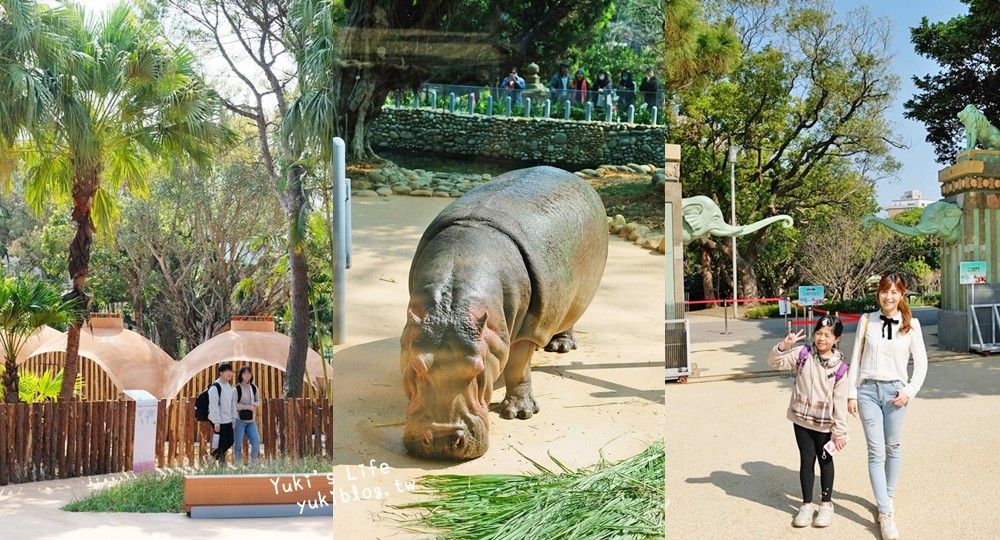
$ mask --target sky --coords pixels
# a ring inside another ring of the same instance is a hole
[[[939,69],[934,62],[916,54],[910,42],[910,28],[918,25],[924,15],[931,21],[942,21],[967,12],[967,6],[956,0],[833,0],[834,9],[842,14],[866,4],[875,15],[885,17],[892,22],[892,48],[895,54],[892,61],[893,69],[900,78],[901,87],[894,104],[888,114],[890,121],[907,148],[895,150],[894,155],[902,166],[896,177],[884,180],[877,187],[877,200],[883,208],[888,207],[892,201],[901,197],[904,191],[920,190],[924,199],[933,201],[942,198],[936,172],[943,167],[936,162],[933,149],[926,141],[926,131],[923,124],[905,119],[903,105],[916,92],[911,77],[935,72]],[[102,10],[112,4],[114,0],[80,0],[89,9]]]
[[[887,17],[892,23],[892,47],[895,54],[891,65],[900,78],[901,87],[894,105],[887,115],[908,148],[894,151],[894,156],[903,165],[896,178],[884,181],[877,186],[878,203],[884,208],[890,205],[892,201],[901,197],[906,190],[921,190],[923,199],[935,201],[941,198],[940,185],[937,179],[937,173],[943,166],[936,162],[933,147],[925,141],[927,133],[923,124],[905,119],[903,105],[916,91],[911,76],[937,73],[938,67],[933,61],[916,54],[910,41],[910,28],[919,25],[921,18],[925,16],[932,22],[943,21],[968,12],[967,6],[956,0],[880,0],[867,2],[859,0],[833,0],[833,7],[841,14],[866,4],[874,15]]]

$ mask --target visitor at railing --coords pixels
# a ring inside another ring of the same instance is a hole
[[[643,95],[646,105],[650,109],[658,104],[659,81],[655,75],[652,67],[646,68],[646,76],[640,85],[639,90]]]
[[[608,103],[610,95],[612,94],[613,88],[608,72],[604,69],[600,69],[594,82],[592,90],[594,95],[595,103],[595,107],[603,109]]]
[[[617,91],[618,99],[618,106],[619,110],[627,111],[630,105],[635,104],[636,90],[636,86],[630,69],[623,70]]]
[[[559,64],[559,71],[551,78],[549,86],[551,95],[551,102],[560,103],[566,100],[569,94],[570,84],[569,65],[564,62]]]
[[[512,68],[509,73],[500,84],[500,87],[503,91],[503,97],[511,97],[513,104],[522,105],[522,92],[526,86],[525,80],[517,74],[517,68]]]
[[[584,70],[582,68],[577,70],[573,79],[570,84],[570,87],[572,91],[571,100],[574,103],[585,103],[588,98],[589,85],[585,76]]]

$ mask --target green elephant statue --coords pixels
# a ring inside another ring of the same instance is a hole
[[[733,226],[725,222],[723,213],[713,200],[705,196],[695,196],[682,199],[683,228],[682,233],[682,240],[685,245],[697,239],[705,238],[710,235],[719,236],[743,236],[764,228],[774,223],[782,222],[784,227],[789,229],[793,224],[792,217],[785,215],[773,216],[750,224],[739,226]]]
[[[888,219],[875,216],[867,216],[861,224],[867,229],[872,227],[875,222],[880,223],[898,233],[909,236],[930,235],[936,236],[944,243],[954,243],[960,241],[962,237],[962,229],[961,225],[962,211],[956,204],[943,201],[936,201],[925,208],[918,224],[914,226],[903,226]]]

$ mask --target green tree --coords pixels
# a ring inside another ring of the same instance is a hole
[[[918,92],[904,104],[906,117],[924,123],[928,132],[927,141],[934,146],[938,163],[951,163],[956,153],[964,148],[963,128],[956,116],[967,104],[977,105],[989,118],[1000,119],[1000,101],[995,90],[1000,84],[1000,43],[996,38],[997,28],[1000,28],[1000,13],[995,2],[976,0],[962,0],[968,7],[968,13],[957,16],[947,21],[931,23],[926,17],[922,17],[920,25],[911,29],[911,40],[917,53],[938,63],[940,67],[937,73],[912,77]]]
[[[33,130],[29,144],[23,149],[26,165],[26,194],[32,206],[40,212],[49,197],[70,198],[73,208],[72,219],[77,229],[69,247],[70,292],[65,296],[82,310],[88,310],[89,297],[85,289],[96,225],[108,232],[116,214],[114,194],[123,189],[139,195],[147,194],[146,174],[159,159],[187,159],[207,167],[213,144],[229,138],[219,121],[219,113],[214,93],[201,82],[193,69],[194,55],[184,47],[169,44],[155,19],[144,18],[126,3],[121,3],[99,17],[88,17],[81,6],[68,3],[66,25],[60,29],[66,37],[66,49],[48,65],[54,97],[47,122]],[[78,369],[78,353],[81,323],[76,321],[69,327],[65,371],[61,399],[70,399]]]
[[[18,403],[20,386],[17,362],[17,357],[30,336],[42,326],[69,322],[73,320],[74,306],[69,302],[63,301],[55,290],[43,282],[19,278],[0,278],[0,346],[5,358],[3,377],[4,400],[9,403]]]
[[[681,166],[686,194],[711,194],[728,217],[730,204],[728,148],[732,144],[743,148],[737,164],[737,222],[746,223],[781,214],[790,214],[801,228],[832,212],[860,218],[876,209],[873,193],[874,182],[893,173],[898,168],[889,151],[901,145],[895,141],[885,115],[899,82],[889,69],[889,35],[886,21],[874,19],[863,9],[839,17],[824,1],[784,3],[766,39],[756,41],[757,49],[748,50],[741,64],[729,77],[679,95],[682,118],[670,133],[671,140],[684,146]],[[793,242],[825,241],[788,235],[775,236],[773,226],[739,239],[737,259],[742,298],[758,297],[762,291],[758,288],[757,269],[787,264],[787,259],[763,260],[772,237],[784,244],[770,253],[786,257],[795,250]],[[719,266],[727,269],[732,256],[731,241],[711,238],[690,245],[701,265],[707,299],[717,287],[713,280]]]
[[[62,11],[50,9],[35,0],[0,0],[0,96],[0,186],[10,187],[11,175],[17,163],[17,155],[13,150],[24,129],[29,128],[43,120],[53,99],[43,66],[51,65],[61,56],[62,44],[59,32],[50,31],[61,26]]]
[[[742,47],[735,30],[735,21],[731,18],[710,22],[706,21],[702,3],[698,0],[666,0],[664,24],[664,40],[667,45],[665,61],[666,71],[663,82],[669,95],[688,88],[704,86],[732,71],[739,64]]]

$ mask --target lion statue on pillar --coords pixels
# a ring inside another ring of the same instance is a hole
[[[958,119],[962,122],[966,133],[966,150],[974,149],[978,143],[985,149],[1000,149],[1000,130],[989,122],[982,111],[975,106],[970,104],[957,114]]]

